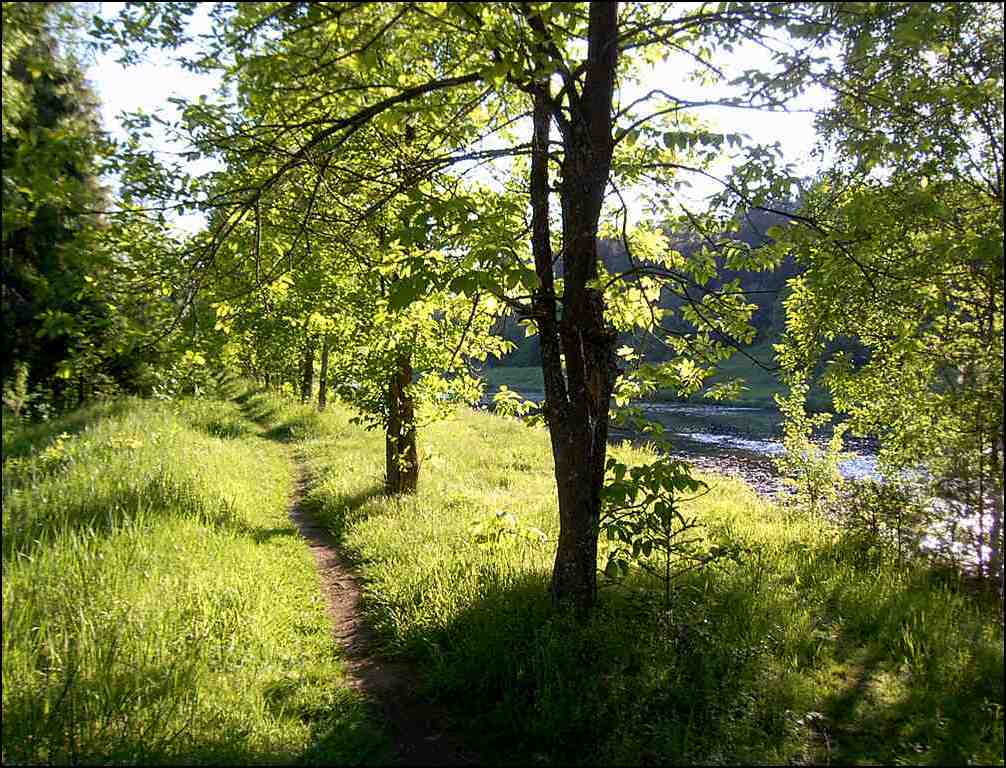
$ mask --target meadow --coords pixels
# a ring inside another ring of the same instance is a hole
[[[310,476],[304,507],[327,526],[364,581],[363,616],[378,636],[380,657],[410,662],[423,680],[422,695],[450,711],[460,737],[489,764],[836,763],[1003,764],[1003,637],[995,605],[953,575],[897,561],[827,522],[766,502],[737,480],[706,475],[710,492],[686,504],[708,541],[734,544],[740,555],[677,578],[667,602],[661,584],[640,570],[602,586],[599,606],[586,621],[552,609],[547,591],[558,524],[547,432],[501,416],[465,410],[421,429],[421,486],[414,498],[383,495],[384,439],[352,422],[352,411],[337,403],[323,414],[263,391],[230,386],[219,398],[169,403],[117,400],[38,425],[4,430],[3,509],[3,763],[379,763],[388,757],[388,739],[367,700],[346,686],[340,652],[333,644],[311,556],[286,515],[299,462]],[[653,458],[647,449],[623,444],[611,449],[627,465]]]

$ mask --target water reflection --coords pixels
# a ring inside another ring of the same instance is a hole
[[[669,434],[676,453],[680,453],[688,457],[734,458],[736,463],[747,464],[761,476],[766,470],[775,475],[773,459],[785,452],[782,442],[782,418],[779,411],[753,408],[689,404],[647,403],[640,406],[647,417],[661,423]],[[840,474],[849,479],[880,479],[877,464],[877,458],[868,441],[847,441],[847,457],[839,465]],[[814,437],[822,444],[830,437],[826,429]]]
[[[688,403],[636,403],[647,419],[658,422],[663,426],[671,454],[688,462],[698,470],[741,479],[763,495],[776,496],[784,492],[785,487],[773,461],[784,452],[782,415],[773,409]],[[922,542],[922,548],[960,564],[974,563],[978,551],[973,544],[991,524],[990,520],[980,521],[975,511],[956,507],[946,499],[934,499],[931,510],[933,521]],[[852,480],[883,480],[878,468],[877,447],[875,441],[847,437],[845,441],[846,457],[838,466],[842,476]],[[611,440],[646,441],[646,437],[637,429],[613,427],[609,428]],[[814,441],[823,447],[832,433],[829,427],[814,435]],[[543,399],[542,392],[521,392],[522,397],[540,403]],[[492,409],[491,392],[482,403]]]

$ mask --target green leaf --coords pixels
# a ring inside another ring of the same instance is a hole
[[[407,307],[417,299],[425,286],[418,281],[413,279],[403,279],[396,282],[389,293],[388,302],[389,309],[393,311],[399,311]]]

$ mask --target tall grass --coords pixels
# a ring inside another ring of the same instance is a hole
[[[658,586],[640,572],[602,590],[600,607],[585,624],[552,609],[546,595],[558,524],[547,434],[493,415],[465,412],[421,431],[423,469],[418,496],[396,499],[383,496],[383,440],[351,423],[351,413],[337,406],[322,416],[265,393],[244,391],[232,402],[186,401],[170,405],[128,400],[79,412],[59,422],[4,432],[3,503],[3,759],[4,763],[182,763],[379,762],[388,756],[386,741],[342,678],[311,557],[285,515],[292,484],[291,452],[300,453],[314,478],[306,500],[351,554],[366,580],[364,609],[389,654],[413,659],[424,673],[425,693],[447,705],[487,760],[505,763],[1003,763],[1003,638],[992,607],[951,578],[882,561],[828,524],[774,508],[738,482],[709,476],[712,491],[689,504],[711,539],[741,544],[744,555],[677,581],[667,609]],[[625,462],[646,461],[647,450],[622,445],[612,451]]]
[[[126,400],[73,413],[64,419],[4,434],[3,495],[3,763],[198,764],[380,761],[385,754],[384,737],[368,719],[364,703],[344,683],[311,555],[286,516],[294,469],[287,447],[259,436],[260,428],[233,403],[188,401],[170,404]]]
[[[383,447],[379,436],[350,425],[348,413],[337,409],[316,422],[312,436],[299,445],[316,480],[308,499],[355,558],[366,579],[365,611],[384,639],[386,652],[415,658],[426,673],[427,693],[454,708],[459,722],[489,759],[500,762],[660,763],[1003,762],[1003,643],[993,607],[965,594],[956,583],[918,569],[875,561],[826,523],[782,512],[730,479],[710,477],[711,493],[689,504],[711,538],[739,543],[746,549],[739,563],[723,562],[677,582],[670,609],[663,609],[656,585],[641,574],[602,589],[601,606],[585,625],[551,610],[546,593],[558,524],[547,434],[496,416],[466,412],[422,431],[423,468],[418,496],[391,500],[381,494]],[[645,461],[648,452],[623,445],[612,450],[625,461]],[[549,539],[543,543],[527,531],[539,527]]]

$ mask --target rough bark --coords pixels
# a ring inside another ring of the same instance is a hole
[[[1006,624],[1006,569],[1004,565],[1003,540],[1003,463],[1004,431],[1003,416],[1001,407],[996,409],[996,415],[990,430],[990,453],[991,503],[991,518],[989,570],[997,591],[1000,610],[1000,625]],[[993,280],[990,285],[989,298],[989,310],[987,318],[987,334],[991,338],[995,332],[997,315],[1002,311],[996,306],[1002,298],[1002,281]]]
[[[555,296],[552,253],[549,239],[547,150],[550,121],[560,108],[549,98],[547,82],[539,83],[534,90],[534,126],[531,179],[532,217],[532,245],[539,284],[532,308],[539,326],[546,401],[545,408],[552,444],[559,509],[560,528],[551,585],[554,603],[572,605],[583,613],[596,603],[598,526],[600,514],[600,494],[604,479],[610,396],[618,372],[614,350],[616,334],[605,322],[602,293],[588,285],[597,275],[597,229],[612,156],[611,109],[617,54],[617,3],[593,2],[590,7],[587,68],[581,94],[571,94],[570,120],[559,120],[564,150],[561,186],[564,290],[561,313]]]
[[[997,591],[1000,608],[1000,624],[1006,623],[1006,570],[1004,570],[1003,547],[1003,487],[1002,483],[1003,469],[1002,462],[1003,434],[1001,426],[997,433],[993,433],[991,443],[991,461],[993,477],[998,479],[993,485],[991,497],[991,518],[989,570]]]
[[[397,357],[388,388],[388,421],[386,431],[386,494],[395,495],[417,492],[419,468],[416,437],[415,406],[409,388],[412,378],[411,356],[403,352]]]
[[[325,337],[322,344],[319,376],[318,411],[324,411],[327,405],[328,372],[330,347],[330,339]]]
[[[313,388],[314,367],[315,340],[312,336],[308,336],[305,346],[302,367],[301,396],[301,403],[305,404],[310,400]]]

